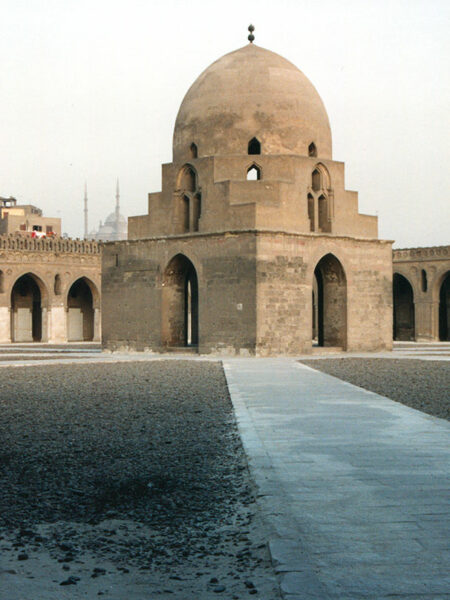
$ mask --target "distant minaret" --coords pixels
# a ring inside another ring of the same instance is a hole
[[[119,183],[119,179],[117,179],[116,188],[116,207],[115,209],[116,223],[118,226],[120,211],[120,202]]]
[[[85,181],[84,200],[84,238],[87,239],[88,235],[88,205],[87,188],[87,184]]]

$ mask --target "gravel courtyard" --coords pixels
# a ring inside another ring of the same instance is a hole
[[[3,600],[104,597],[133,600],[169,598],[183,600],[220,597],[239,600],[248,596],[273,600],[280,597],[265,543],[267,536],[256,508],[255,498],[221,366],[213,362],[160,360],[153,362],[8,368],[0,369],[0,553],[0,596]]]
[[[356,358],[334,358],[327,359],[301,360],[303,364],[379,394],[431,415],[450,420],[450,371],[448,362],[410,359]]]

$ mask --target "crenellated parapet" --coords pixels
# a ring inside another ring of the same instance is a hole
[[[450,257],[450,246],[439,246],[435,247],[423,247],[400,249],[393,249],[393,262],[413,261],[442,260],[448,260]]]
[[[26,236],[14,234],[0,235],[0,250],[17,250],[34,252],[63,253],[80,254],[101,255],[103,246],[102,242],[67,238],[33,238]]]

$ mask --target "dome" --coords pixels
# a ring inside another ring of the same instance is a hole
[[[190,155],[190,148],[193,143],[197,146],[198,156],[246,154],[249,141],[255,136],[261,144],[261,154],[295,154],[307,156],[309,144],[314,143],[319,157],[331,158],[332,145],[330,125],[324,105],[317,91],[305,75],[285,58],[253,44],[249,44],[220,58],[206,69],[191,86],[181,104],[175,124],[173,143],[174,162],[184,162]]]
[[[113,212],[108,215],[105,221],[105,226],[106,224],[113,225],[113,227],[116,223],[119,224],[119,223],[126,224],[127,222],[126,218],[123,215],[119,214],[118,218],[115,212]]]

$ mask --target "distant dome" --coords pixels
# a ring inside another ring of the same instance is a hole
[[[114,212],[108,215],[105,221],[105,225],[113,225],[113,226],[117,223],[119,223],[126,224],[127,222],[126,218],[123,215],[119,214],[118,218],[116,218],[116,213]]]
[[[189,155],[189,149],[193,143],[197,146],[198,156],[246,154],[249,142],[254,136],[260,141],[262,154],[295,154],[307,156],[310,144],[314,143],[319,157],[331,158],[332,152],[331,130],[324,105],[317,91],[305,75],[285,58],[253,44],[249,44],[222,57],[207,68],[190,87],[181,104],[176,121],[173,140],[173,157],[175,162],[183,162]]]

